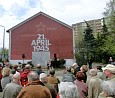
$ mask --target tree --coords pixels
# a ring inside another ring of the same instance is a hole
[[[114,33],[115,35],[115,0],[110,0],[106,5],[105,12],[103,13],[106,19],[108,28],[110,33]]]
[[[95,48],[96,42],[95,37],[94,39],[93,31],[88,23],[85,21],[87,27],[86,28],[84,31],[84,37],[85,45],[87,52],[87,60],[90,59],[90,58],[93,54]]]
[[[110,0],[107,4],[106,8],[105,9],[104,15],[105,19],[104,17],[103,20],[102,32],[100,32],[100,35],[99,33],[97,41],[98,45],[97,43],[97,47],[96,51],[98,56],[98,60],[100,60],[105,63],[108,63],[108,60],[111,55],[114,59],[115,57],[115,46],[114,48],[115,44],[115,0]]]
[[[79,42],[78,45],[77,49],[75,51],[75,55],[76,61],[80,67],[81,66],[84,64],[87,64],[86,56],[86,52],[87,52],[85,47],[84,46],[84,40],[83,40]]]

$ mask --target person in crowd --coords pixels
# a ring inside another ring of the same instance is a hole
[[[89,69],[93,69],[92,68],[93,59],[91,57],[88,61],[89,67]]]
[[[9,78],[10,76],[11,82],[12,80],[13,75],[17,72],[16,71],[15,69],[11,69],[11,72]]]
[[[103,93],[100,93],[99,97],[97,98],[115,98],[115,82],[113,81],[103,81],[101,84],[101,86]]]
[[[2,92],[1,80],[2,78],[2,63],[0,63],[0,92]]]
[[[106,77],[103,72],[102,67],[103,66],[97,66],[97,72],[98,70],[97,75],[100,79],[105,80],[106,78]]]
[[[89,72],[89,73],[91,76],[91,77],[88,83],[88,98],[98,98],[99,95],[101,91],[100,85],[101,85],[102,80],[97,77],[97,69],[91,69]]]
[[[37,64],[36,68],[37,67],[36,73],[37,72],[39,76],[42,72],[43,73],[42,69],[40,64]]]
[[[58,84],[60,83],[59,79],[55,76],[55,69],[50,69],[49,72],[49,76],[47,77],[48,81],[48,83],[52,84],[58,93]]]
[[[5,85],[11,82],[10,73],[11,73],[11,69],[8,67],[10,67],[10,63],[8,61],[5,65],[4,69],[3,67],[2,75],[1,84],[3,90],[5,86]]]
[[[80,67],[80,71],[84,73],[85,75],[84,81],[86,84],[87,78],[87,73],[86,73],[88,69],[87,66],[88,65],[83,65]]]
[[[51,94],[48,88],[44,86],[44,84],[43,83],[39,81],[39,77],[37,73],[35,71],[31,71],[28,75],[28,84],[24,87],[23,87],[17,97],[18,98],[52,98]]]
[[[50,59],[47,63],[47,69],[49,70],[51,66],[51,61]]]
[[[27,64],[23,69],[23,70],[24,71],[20,72],[21,78],[20,79],[22,86],[25,86],[28,82],[28,78],[27,77],[31,70],[31,65]]]
[[[80,93],[80,98],[87,98],[88,92],[88,85],[85,83],[84,82],[85,74],[83,72],[79,71],[76,73],[76,78],[77,78],[74,82],[76,85],[78,89],[79,95]]]
[[[76,74],[79,70],[80,72],[80,65],[79,67],[77,63],[74,63],[72,66],[71,70],[74,75],[76,76]]]
[[[67,66],[66,68],[66,72],[67,73],[63,74],[62,81],[65,82],[74,82],[76,78],[75,77],[71,72],[71,66]]]
[[[62,69],[62,74],[66,74],[66,66],[64,66],[60,69]]]
[[[111,64],[113,61],[113,60],[111,56],[109,59],[109,62],[107,63]]]
[[[12,78],[12,82],[6,85],[3,91],[3,95],[2,98],[16,98],[18,94],[22,88],[21,84],[20,83],[20,74],[16,73],[17,74],[14,74]]]
[[[49,83],[48,84],[47,75],[45,73],[41,73],[39,76],[40,81],[49,89],[52,96],[52,98],[56,98],[57,94],[57,93],[54,87]]]
[[[111,64],[107,64],[107,66],[102,68],[102,70],[103,70],[106,77],[106,81],[107,80],[115,81],[115,66]]]
[[[57,98],[82,98],[79,96],[79,92],[76,85],[72,82],[61,82],[59,85],[59,92],[57,96]]]
[[[5,67],[3,68],[2,72],[3,78],[6,74],[10,74],[11,70],[10,67],[10,63],[8,61],[6,64],[5,62]]]
[[[18,65],[14,65],[13,68],[15,71],[19,72]]]

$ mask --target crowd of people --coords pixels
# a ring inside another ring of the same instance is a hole
[[[49,70],[48,73],[42,70],[42,66],[39,64],[36,65],[36,69],[33,70],[29,64],[25,65],[25,67],[19,70],[18,67],[20,66],[16,65],[11,68],[10,63],[8,62],[6,62],[4,68],[1,64],[0,67],[0,91],[3,92],[2,98],[115,98],[115,66],[111,64],[108,64],[104,67],[100,66],[96,66],[96,68],[92,68],[90,69],[85,65],[80,66],[76,63],[75,63],[70,66],[65,66],[62,71],[62,74],[62,80],[60,80],[55,74],[56,69],[52,68],[47,69]],[[86,75],[90,75],[90,79],[89,76]]]

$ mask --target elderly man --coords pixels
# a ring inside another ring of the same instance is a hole
[[[78,88],[77,87],[74,83],[70,82],[61,82],[59,85],[59,92],[57,96],[57,98],[81,98],[79,94]]]
[[[37,72],[39,76],[42,72],[43,73],[42,69],[40,64],[37,64],[36,68],[37,67],[36,73]]]
[[[108,64],[106,67],[102,68],[103,71],[107,79],[108,80],[115,81],[115,66],[111,64]]]
[[[8,61],[5,65],[5,66],[2,71],[2,75],[1,84],[3,90],[5,86],[5,85],[11,82],[10,73],[11,73],[10,64]]]
[[[103,81],[101,85],[101,87],[103,91],[104,92],[100,94],[98,98],[115,98],[115,82],[113,81]]]
[[[88,98],[98,98],[98,97],[101,92],[100,86],[102,81],[102,80],[97,77],[97,70],[95,69],[91,69],[89,72],[89,73],[91,76],[91,77],[88,83]]]
[[[106,77],[106,81],[111,81],[115,82],[115,66],[111,64],[108,64],[106,67],[102,68],[103,71]],[[107,98],[105,96],[105,92],[103,90],[100,94],[100,97],[99,98],[103,97],[101,98]]]
[[[22,87],[20,84],[20,74],[16,73],[17,74],[14,74],[12,78],[12,82],[6,85],[3,91],[3,97],[1,98],[16,98]]]
[[[10,74],[11,71],[10,67],[10,63],[8,61],[5,65],[5,66],[2,71],[2,76],[4,77]]]
[[[28,84],[23,88],[22,89],[17,97],[18,98],[52,98],[51,95],[51,94],[48,88],[44,86],[44,84],[43,83],[39,81],[38,76],[38,74],[36,72],[32,71],[28,74]]]
[[[47,75],[45,73],[41,73],[39,77],[41,82],[50,90],[52,97],[52,98],[56,98],[57,93],[54,87],[53,88],[53,84],[52,86],[49,82],[48,84]]]
[[[50,69],[49,74],[50,74],[47,79],[48,79],[48,83],[52,84],[58,93],[58,84],[60,83],[59,79],[55,76],[55,69]]]

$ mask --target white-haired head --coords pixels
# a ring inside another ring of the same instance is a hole
[[[34,81],[39,80],[39,76],[38,75],[35,71],[31,71],[28,75],[28,81]]]
[[[37,66],[37,68],[41,68],[41,64],[37,64],[36,68]]]
[[[89,72],[91,76],[96,76],[98,71],[96,70],[98,69],[91,69]]]
[[[76,85],[71,82],[61,82],[59,85],[59,94],[60,98],[79,98],[79,95],[78,90]]]
[[[111,81],[104,81],[101,83],[101,87],[104,92],[109,96],[107,97],[112,97],[113,98],[114,95],[115,97],[115,82],[110,80]]]
[[[47,75],[45,73],[41,73],[39,76],[40,81],[44,83],[48,82],[47,81]]]

